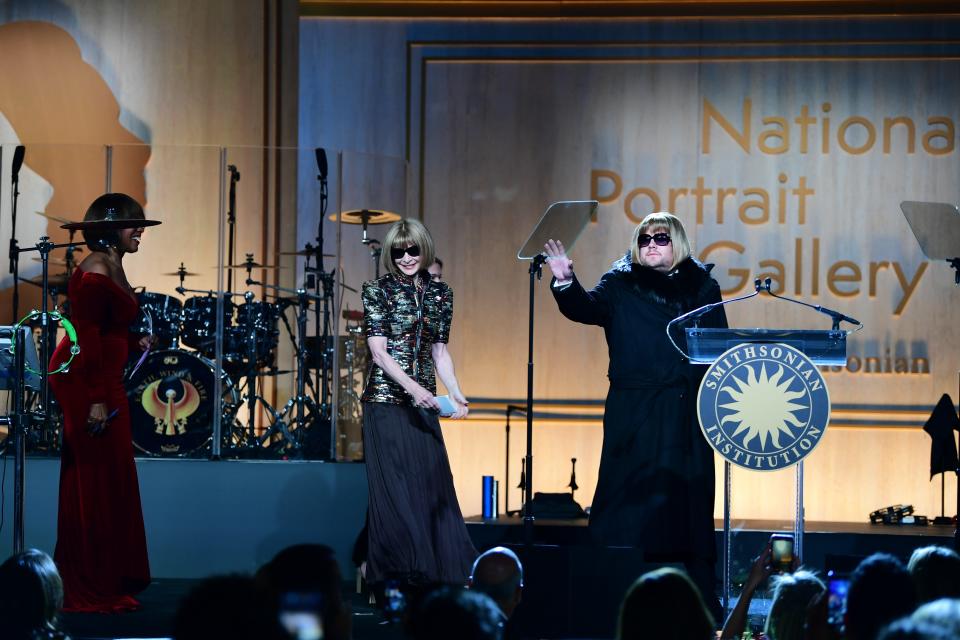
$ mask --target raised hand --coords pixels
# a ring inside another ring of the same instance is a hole
[[[567,256],[562,242],[549,239],[544,246],[547,257],[547,262],[554,277],[560,281],[567,281],[572,279],[573,275],[573,262]]]

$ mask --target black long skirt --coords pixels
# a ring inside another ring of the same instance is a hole
[[[367,580],[373,584],[392,578],[414,583],[464,584],[477,553],[470,539],[456,496],[450,466],[437,417],[415,408],[386,403],[368,402],[363,404],[363,434],[369,494]]]

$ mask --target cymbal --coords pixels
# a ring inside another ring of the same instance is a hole
[[[57,216],[38,210],[33,213],[63,224],[70,224],[74,221]]]
[[[252,269],[280,270],[287,269],[287,267],[278,265],[262,265],[258,263],[246,264],[248,263],[240,263],[242,264],[224,265],[224,268],[229,269],[246,269],[249,267]],[[210,268],[217,268],[215,265]]]
[[[314,249],[309,250],[303,249],[304,250],[292,251],[279,251],[278,255],[312,256],[316,256],[316,250]],[[325,253],[322,257],[336,257],[335,254],[329,254]]]
[[[395,222],[401,219],[401,215],[391,212],[382,210],[370,209],[347,210],[338,214],[333,214],[328,217],[329,220],[342,222],[346,224],[365,224],[369,225],[384,224]]]
[[[64,290],[66,289],[70,279],[69,274],[52,274],[48,276],[48,287]],[[23,282],[31,284],[38,287],[42,287],[42,275],[31,278],[18,278]]]
[[[161,224],[161,221],[155,220],[125,219],[121,220],[106,220],[86,221],[70,222],[61,225],[61,228],[73,231],[109,231],[153,226]]]
[[[51,256],[48,259],[48,264],[60,266],[67,266],[67,262],[65,259]],[[39,257],[34,257],[30,260],[37,262],[41,262],[44,260]]]
[[[183,276],[197,276],[201,275],[201,274],[184,270],[182,273]],[[175,272],[170,272],[160,274],[166,276],[180,276],[181,274],[180,270]]]

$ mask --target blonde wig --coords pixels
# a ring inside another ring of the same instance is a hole
[[[674,261],[671,265],[671,270],[691,255],[691,247],[683,225],[679,218],[667,211],[648,214],[634,230],[630,252],[633,264],[642,264],[640,260],[639,236],[645,233],[652,235],[658,232],[665,232],[670,235],[673,248]]]

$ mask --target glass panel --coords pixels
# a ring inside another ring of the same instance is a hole
[[[110,188],[116,191],[135,190],[139,183],[136,176],[143,176],[143,195],[130,193],[144,204],[146,217],[163,222],[158,226],[146,227],[139,251],[123,261],[128,280],[138,293],[141,309],[137,331],[154,334],[158,341],[147,354],[132,352],[127,374],[127,387],[135,452],[142,456],[173,456],[206,457],[211,454],[218,418],[235,410],[236,399],[230,381],[217,369],[217,334],[218,275],[217,265],[220,207],[220,149],[213,147],[155,146],[147,147],[128,145],[108,148]]]
[[[716,465],[719,490],[717,509],[719,530],[723,531],[724,497],[726,492],[729,511],[729,536],[720,535],[718,574],[721,578],[721,603],[726,593],[729,612],[743,598],[749,598],[747,631],[752,630],[755,637],[762,630],[771,603],[772,593],[771,579],[755,564],[770,543],[772,552],[772,574],[792,571],[795,556],[797,566],[802,562],[802,537],[797,538],[797,465],[773,472],[752,471],[731,465],[718,456]],[[749,588],[752,570],[755,577],[762,577],[754,590]],[[723,484],[726,472],[729,484]]]

